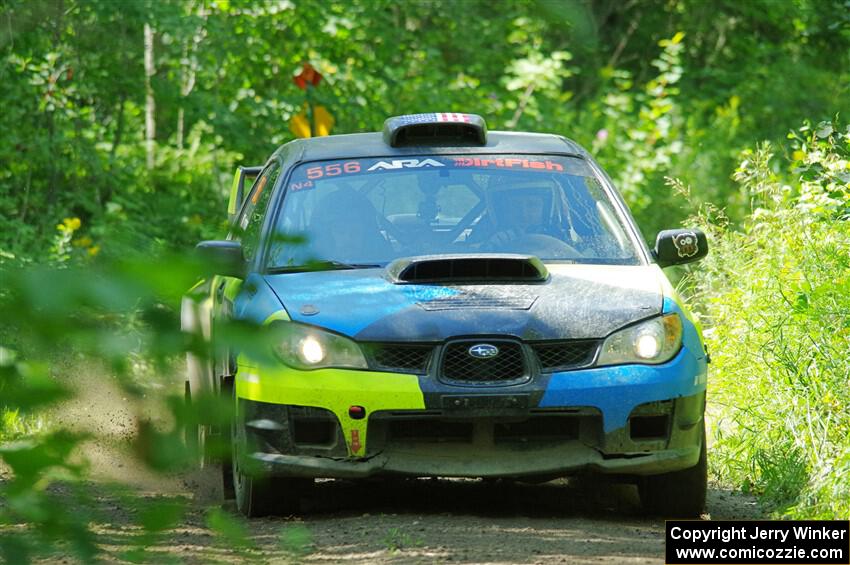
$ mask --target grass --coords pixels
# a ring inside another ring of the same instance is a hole
[[[389,529],[382,539],[382,542],[389,552],[396,552],[405,549],[420,547],[423,545],[423,541],[410,535],[401,528],[397,527],[394,527]]]
[[[699,219],[710,235],[712,249],[709,258],[692,271],[689,280],[694,301],[705,325],[712,359],[709,396],[716,422],[712,471],[721,481],[759,496],[774,515],[801,518],[835,518],[850,515],[850,487],[845,477],[850,467],[850,340],[850,227],[847,208],[849,139],[837,133],[822,139],[809,132],[795,153],[791,177],[777,174],[777,162],[768,146],[747,154],[735,177],[753,200],[753,212],[743,225],[731,229],[716,211],[709,210]]]

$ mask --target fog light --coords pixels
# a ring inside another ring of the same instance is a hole
[[[300,343],[300,353],[303,360],[304,361],[309,364],[316,364],[322,361],[325,356],[325,352],[320,342],[315,337],[307,337]]]

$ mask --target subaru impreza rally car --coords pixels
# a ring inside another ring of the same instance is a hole
[[[542,480],[592,471],[635,480],[646,509],[666,515],[699,515],[706,493],[705,398],[708,361],[699,328],[668,281],[661,267],[698,260],[707,253],[706,237],[698,230],[665,230],[658,235],[654,250],[648,248],[622,199],[598,164],[576,143],[558,135],[489,131],[477,115],[442,113],[388,118],[382,132],[294,140],[275,151],[264,167],[239,169],[231,198],[232,228],[227,240],[201,242],[198,251],[216,271],[184,300],[183,327],[213,339],[217,320],[227,319],[259,325],[272,337],[273,363],[230,347],[211,362],[190,356],[186,391],[232,395],[237,417],[230,433],[232,464],[228,471],[239,511],[249,516],[294,509],[313,478],[362,478],[379,476],[504,478]],[[249,190],[247,176],[258,175]]]

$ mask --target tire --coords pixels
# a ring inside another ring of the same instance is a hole
[[[206,438],[207,438],[207,427],[199,423],[196,418],[192,418],[190,422],[186,423],[183,430],[184,442],[188,453],[192,454],[192,467],[199,468],[204,468],[209,464],[210,460],[208,454]],[[191,412],[192,397],[190,384],[187,380],[185,383],[184,398],[186,405],[187,411]]]
[[[232,443],[232,484],[237,510],[246,517],[257,517],[282,514],[293,514],[299,512],[301,494],[313,480],[275,477],[265,472],[259,464],[252,464],[247,458],[250,448],[244,422],[244,414],[240,413],[237,403],[237,413],[233,424]]]
[[[235,498],[233,477],[232,448],[232,441],[233,425],[226,427],[223,432],[226,443],[220,462],[222,491],[225,500],[231,500]],[[234,394],[233,389],[233,378],[230,377],[221,379],[221,388],[220,393],[222,398],[233,398]]]
[[[227,500],[234,498],[230,437],[232,430],[229,424],[220,432],[221,426],[212,427],[195,421],[184,425],[183,434],[184,444],[188,453],[192,454],[191,466],[194,470],[208,468],[220,470],[221,485],[223,497]],[[185,389],[185,400],[188,410],[191,411],[192,396],[190,383],[186,380]],[[228,397],[232,396],[232,384],[222,390],[222,395]]]
[[[638,485],[641,503],[645,512],[665,518],[698,518],[705,508],[707,485],[707,454],[705,429],[703,421],[701,450],[698,462],[694,467],[674,472],[643,477]]]

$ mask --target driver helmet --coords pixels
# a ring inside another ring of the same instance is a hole
[[[516,230],[523,233],[540,233],[544,234],[556,231],[560,216],[558,207],[557,188],[550,183],[532,182],[508,183],[491,187],[488,191],[488,213],[496,230]]]

